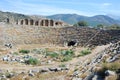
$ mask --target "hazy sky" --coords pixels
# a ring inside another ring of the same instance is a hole
[[[74,14],[85,15],[89,16],[101,14],[101,15],[112,14],[118,16],[120,15],[120,1],[118,0],[0,0],[0,10],[5,11],[15,12],[19,13],[36,15],[44,15],[61,14],[68,14],[66,13]]]

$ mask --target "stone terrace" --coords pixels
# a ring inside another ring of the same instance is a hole
[[[1,33],[0,34],[0,45],[3,45],[7,43],[11,43],[15,45],[20,44],[53,44],[62,46],[67,45],[68,45],[69,42],[73,41],[77,43],[78,43],[79,46],[97,45],[101,45],[106,44],[114,40],[119,40],[120,38],[120,30],[97,30],[92,28],[88,28],[72,27],[47,27],[41,26],[27,25],[23,25],[7,24],[1,24],[0,29]]]

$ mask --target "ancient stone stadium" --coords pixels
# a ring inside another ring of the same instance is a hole
[[[1,27],[0,43],[1,45],[5,44],[10,43],[14,45],[21,44],[53,44],[63,46],[70,46],[70,42],[77,43],[78,46],[83,46],[100,45],[104,45],[109,43],[113,41],[118,41],[120,36],[120,30],[99,30],[91,28],[83,28],[71,26],[71,27],[67,24],[61,21],[57,21],[45,19],[38,20],[28,19],[22,19],[15,22],[14,20],[13,22],[8,19],[7,18],[6,23],[1,23]]]
[[[120,78],[120,54],[119,56],[120,50],[120,30],[112,30],[98,29],[87,27],[80,27],[72,26],[60,20],[54,20],[45,18],[37,19],[21,19],[15,20],[8,18],[1,22],[0,23],[0,66],[1,64],[0,71],[0,80],[109,80],[110,78],[114,80],[119,80]]]

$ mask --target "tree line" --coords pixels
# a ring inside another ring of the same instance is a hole
[[[98,24],[92,28],[98,29],[102,29],[111,30],[120,30],[120,25],[118,24],[107,25],[107,26],[103,24]],[[75,24],[72,26],[83,27],[89,27],[88,22],[84,21],[80,21]]]

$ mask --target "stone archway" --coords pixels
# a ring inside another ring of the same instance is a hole
[[[21,20],[20,23],[22,26],[24,21],[22,20]]]
[[[25,19],[25,25],[28,25],[28,19]]]
[[[44,26],[44,21],[42,20],[41,19],[40,26]]]
[[[50,21],[46,19],[45,22],[45,26],[48,26],[49,22]]]
[[[10,22],[9,18],[7,18],[6,21],[8,24]]]
[[[50,20],[50,26],[54,26],[54,21],[52,20]]]
[[[69,41],[67,44],[67,46],[77,46],[77,42],[75,41]]]
[[[34,24],[34,20],[31,19],[30,21],[30,25],[33,25]]]
[[[39,25],[39,21],[36,21],[35,24],[35,26],[38,26]]]
[[[58,26],[59,24],[60,23],[56,22],[55,25]]]

